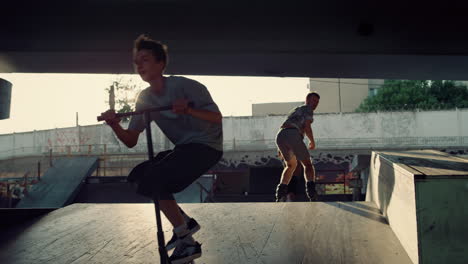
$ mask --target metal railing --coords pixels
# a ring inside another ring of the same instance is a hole
[[[316,144],[317,150],[353,149],[396,149],[419,148],[436,148],[459,147],[468,147],[468,136],[448,136],[446,137],[400,137],[378,138],[316,138]],[[225,141],[223,145],[225,151],[230,151],[234,150],[239,151],[256,151],[276,149],[275,139],[243,140],[234,139],[230,141]],[[304,139],[306,143],[308,140]]]
[[[377,138],[317,138],[316,141],[317,150],[354,149],[397,149],[420,148],[439,148],[462,147],[468,147],[468,136],[447,136],[445,137],[399,137]],[[117,144],[100,144],[78,145],[48,146],[22,147],[10,150],[0,152],[0,160],[9,158],[33,156],[46,156],[51,154],[55,156],[74,155],[95,155],[118,154],[137,154],[146,153],[147,149],[145,144],[140,143],[133,148],[127,148],[126,146]],[[223,141],[224,151],[259,151],[276,149],[275,139],[232,139]],[[164,150],[164,144],[155,144],[154,148],[156,152],[160,150]]]

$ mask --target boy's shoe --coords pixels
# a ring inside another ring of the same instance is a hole
[[[285,202],[286,200],[288,190],[288,186],[285,184],[279,184],[277,185],[276,194],[276,202]]]
[[[315,188],[315,183],[312,181],[306,183],[306,192],[307,196],[311,202],[319,200],[318,199],[318,195]]]
[[[175,264],[181,264],[189,262],[197,258],[201,257],[202,252],[201,249],[201,244],[197,242],[196,243],[192,245],[187,243],[182,239],[180,243],[178,243],[178,244],[172,255],[169,259],[170,263]]]
[[[195,233],[200,230],[200,226],[197,221],[193,218],[190,218],[190,219],[187,224],[187,227],[189,231],[189,235],[193,235]],[[166,245],[166,250],[170,250],[176,247],[180,240],[174,232],[172,237]]]

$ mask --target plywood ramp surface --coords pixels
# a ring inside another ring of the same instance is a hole
[[[202,229],[193,236],[202,244],[203,255],[195,263],[396,263],[401,264],[412,263],[388,225],[373,204],[368,202],[332,203],[316,203],[236,203],[182,204],[182,208],[202,225]],[[160,263],[157,247],[154,206],[150,204],[74,204],[54,211],[28,225],[11,229],[2,239],[0,246],[0,263],[149,263]],[[163,224],[166,241],[170,238],[172,230],[168,221],[163,216]]]
[[[468,159],[455,156],[439,151],[431,150],[412,150],[414,151],[392,152],[387,151],[385,152],[377,152],[392,163],[397,164],[415,175],[415,179],[426,178],[440,178],[449,177],[453,178],[455,177],[468,178]]]
[[[94,172],[98,166],[98,157],[66,157],[64,158],[59,158],[54,161],[54,166],[48,169],[37,184],[33,185],[26,195],[21,200],[16,207],[19,208],[59,208],[70,204],[74,199],[78,192],[84,180]]]

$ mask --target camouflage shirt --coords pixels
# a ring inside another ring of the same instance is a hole
[[[282,124],[282,126],[291,127],[291,126],[296,128],[302,133],[300,134],[304,134],[304,132],[305,124],[306,120],[311,120],[309,121],[313,122],[313,111],[310,106],[306,105],[302,105],[302,106],[297,107],[290,112],[288,116],[286,121]]]

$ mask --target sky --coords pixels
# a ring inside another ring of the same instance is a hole
[[[96,117],[109,108],[107,101],[109,96],[106,90],[115,80],[121,79],[135,83],[139,87],[144,88],[148,86],[138,75],[80,74],[54,74],[0,73],[0,78],[7,80],[13,84],[11,102],[10,119],[0,120],[0,134],[76,126],[76,113],[78,113],[78,124],[82,126],[87,125],[98,124]],[[223,116],[251,116],[252,103],[287,102],[303,101],[308,91],[309,78],[253,77],[212,76],[201,76],[183,75],[186,77],[197,80],[205,85],[218,105]]]

